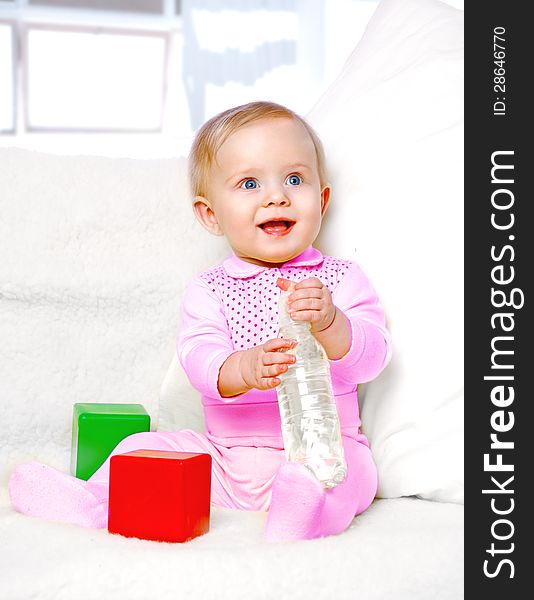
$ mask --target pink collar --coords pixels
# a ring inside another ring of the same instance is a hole
[[[227,259],[223,261],[222,265],[226,273],[230,276],[236,278],[246,278],[254,276],[269,268],[244,261],[233,253]],[[285,268],[301,266],[313,266],[321,264],[324,258],[321,252],[310,245],[304,252],[285,263],[281,264],[280,268]]]

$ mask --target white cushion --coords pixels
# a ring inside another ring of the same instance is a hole
[[[208,237],[194,219],[186,182],[186,159],[144,160],[57,156],[15,149],[0,149],[0,340],[0,413],[5,451],[12,466],[22,458],[46,459],[57,454],[44,452],[44,445],[51,441],[68,450],[74,402],[119,402],[144,404],[152,417],[152,429],[158,426],[158,399],[160,387],[175,351],[181,297],[186,284],[196,274],[227,254],[223,239]],[[193,400],[197,395],[188,383],[183,388]],[[16,448],[25,447],[22,455]]]
[[[379,471],[379,496],[388,497],[415,495],[434,500],[461,502],[463,498],[463,124],[463,12],[435,0],[382,0],[362,37],[339,76],[307,117],[324,142],[333,186],[333,199],[319,239],[321,249],[327,253],[357,260],[373,282],[383,302],[393,340],[394,355],[389,367],[362,391],[362,416],[364,432],[369,436]]]

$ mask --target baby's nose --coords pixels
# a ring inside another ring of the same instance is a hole
[[[284,192],[280,189],[276,189],[272,190],[269,190],[266,195],[264,203],[267,206],[285,206],[290,204],[289,199]]]

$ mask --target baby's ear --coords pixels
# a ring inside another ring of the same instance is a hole
[[[215,214],[208,200],[201,196],[196,196],[193,201],[193,209],[196,217],[200,224],[208,231],[214,235],[222,236],[223,234]]]
[[[326,210],[329,203],[331,194],[331,190],[330,186],[326,185],[322,190],[321,195],[321,216],[324,216]]]

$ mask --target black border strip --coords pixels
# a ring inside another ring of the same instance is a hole
[[[466,469],[465,544],[465,598],[521,598],[529,595],[529,581],[532,570],[529,545],[530,515],[534,510],[534,503],[527,490],[534,473],[532,466],[534,435],[532,412],[533,400],[528,381],[534,362],[527,316],[532,298],[532,232],[527,214],[532,193],[527,188],[534,165],[528,133],[532,131],[532,120],[527,104],[532,104],[528,91],[532,69],[528,69],[527,59],[532,54],[530,24],[526,14],[528,3],[487,0],[481,3],[465,2],[466,57],[465,62],[465,250],[465,388],[465,465]],[[505,54],[502,67],[494,62],[494,31],[501,36]],[[513,443],[513,447],[491,448],[492,432],[500,443]],[[499,67],[504,69],[503,80],[494,81]],[[499,459],[513,471],[498,470]],[[492,174],[492,158],[497,167]],[[493,86],[500,84],[506,87],[502,90]],[[483,467],[486,453],[488,468]]]

